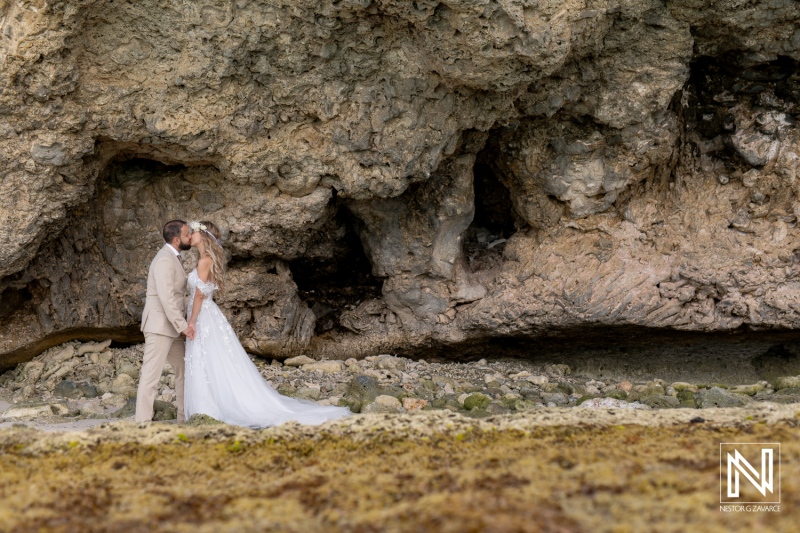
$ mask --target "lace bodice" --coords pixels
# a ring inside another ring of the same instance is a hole
[[[211,282],[204,282],[200,279],[196,268],[188,275],[187,282],[189,286],[190,297],[189,302],[193,301],[195,290],[198,288],[207,299],[213,299],[213,294],[218,289],[217,285]]]

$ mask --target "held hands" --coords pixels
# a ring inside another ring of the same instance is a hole
[[[196,329],[194,324],[193,323],[189,323],[187,327],[183,332],[186,337],[190,340],[194,340],[195,335],[196,333]]]

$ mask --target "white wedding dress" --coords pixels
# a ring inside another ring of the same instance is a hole
[[[186,339],[185,362],[185,388],[184,393],[185,415],[187,419],[194,414],[204,414],[230,424],[255,428],[273,426],[289,421],[296,421],[302,424],[316,424],[350,415],[349,408],[322,406],[313,402],[282,396],[266,382],[248,356],[226,318],[213,300],[216,285],[201,281],[195,268],[186,279],[190,289],[190,295],[187,315],[191,315],[195,291],[200,290],[205,296],[196,323],[196,334],[194,340]]]

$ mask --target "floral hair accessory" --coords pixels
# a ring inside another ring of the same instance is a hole
[[[197,221],[193,221],[188,224],[189,228],[194,232],[201,231],[205,232],[208,235],[220,246],[222,246],[222,241],[216,238],[212,233],[208,231],[207,226]]]

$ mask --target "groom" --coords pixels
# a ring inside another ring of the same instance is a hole
[[[154,413],[154,402],[165,359],[175,369],[175,386],[177,398],[177,423],[184,422],[184,357],[185,345],[181,334],[192,340],[196,331],[193,326],[188,325],[184,317],[185,305],[184,300],[186,277],[179,251],[191,249],[189,228],[183,220],[172,220],[164,225],[162,233],[166,243],[156,255],[149,268],[145,303],[141,328],[145,337],[145,348],[138,389],[135,418],[136,422],[151,421]]]

